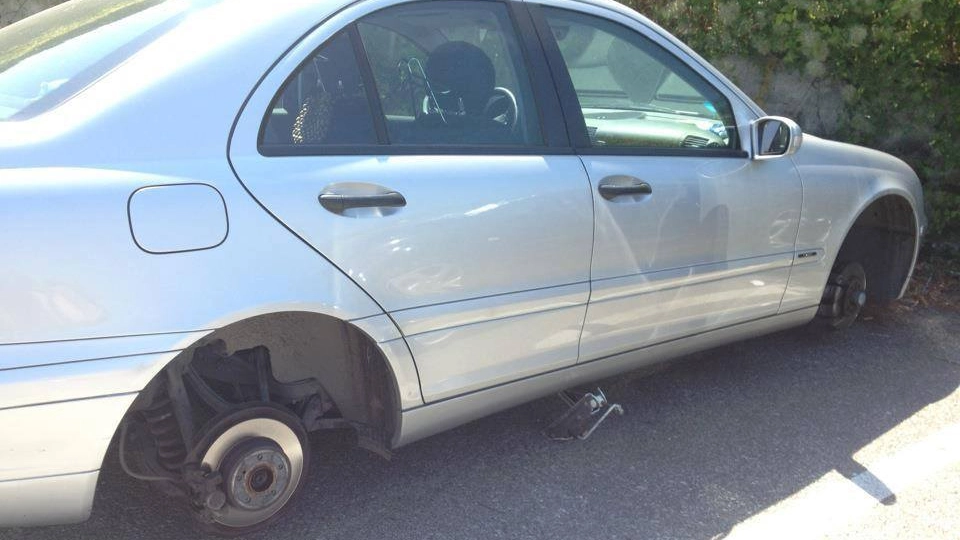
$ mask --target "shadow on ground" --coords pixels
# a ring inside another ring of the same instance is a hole
[[[576,538],[721,538],[731,527],[798,491],[834,469],[848,476],[862,472],[852,454],[929,404],[954,393],[960,383],[960,314],[927,310],[872,318],[843,333],[819,333],[804,328],[761,338],[687,357],[654,374],[638,372],[603,383],[608,396],[625,407],[627,415],[610,419],[587,442],[549,443],[539,431],[562,411],[558,398],[542,399],[403,448],[388,462],[352,446],[346,434],[315,437],[315,463],[307,490],[281,524],[249,538],[275,539]],[[82,525],[1,531],[0,539],[137,538],[189,539],[202,537],[185,511],[119,472],[112,455],[102,477],[92,519]]]

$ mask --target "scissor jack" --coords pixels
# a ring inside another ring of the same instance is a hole
[[[621,416],[624,412],[620,404],[610,404],[601,389],[597,388],[596,393],[586,393],[579,395],[570,391],[564,391],[557,394],[569,408],[565,413],[544,430],[544,434],[552,440],[561,441],[576,439],[586,440],[606,418],[614,412]]]

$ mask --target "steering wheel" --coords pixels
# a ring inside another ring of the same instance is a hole
[[[502,87],[495,87],[494,92],[488,101],[484,109],[483,116],[504,125],[512,132],[517,128],[519,116],[517,97],[509,89]]]

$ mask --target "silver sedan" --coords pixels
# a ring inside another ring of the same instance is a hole
[[[298,492],[310,462],[309,431],[352,427],[361,446],[383,454],[442,430],[540,396],[692,351],[813,321],[833,329],[851,325],[865,302],[898,299],[908,282],[926,222],[918,177],[904,162],[883,153],[804,135],[794,121],[766,114],[702,58],[646,18],[614,2],[566,0],[294,0],[265,4],[258,0],[74,0],[0,30],[0,434],[0,526],[64,523],[87,519],[107,445],[116,438],[125,471],[183,499],[204,527],[229,536],[266,526]],[[585,436],[612,407],[599,393],[576,398],[559,435]]]

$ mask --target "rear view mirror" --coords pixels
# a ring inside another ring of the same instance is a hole
[[[800,148],[802,141],[802,131],[796,123],[788,118],[768,116],[758,119],[751,125],[752,153],[755,160],[771,159],[794,154]]]

